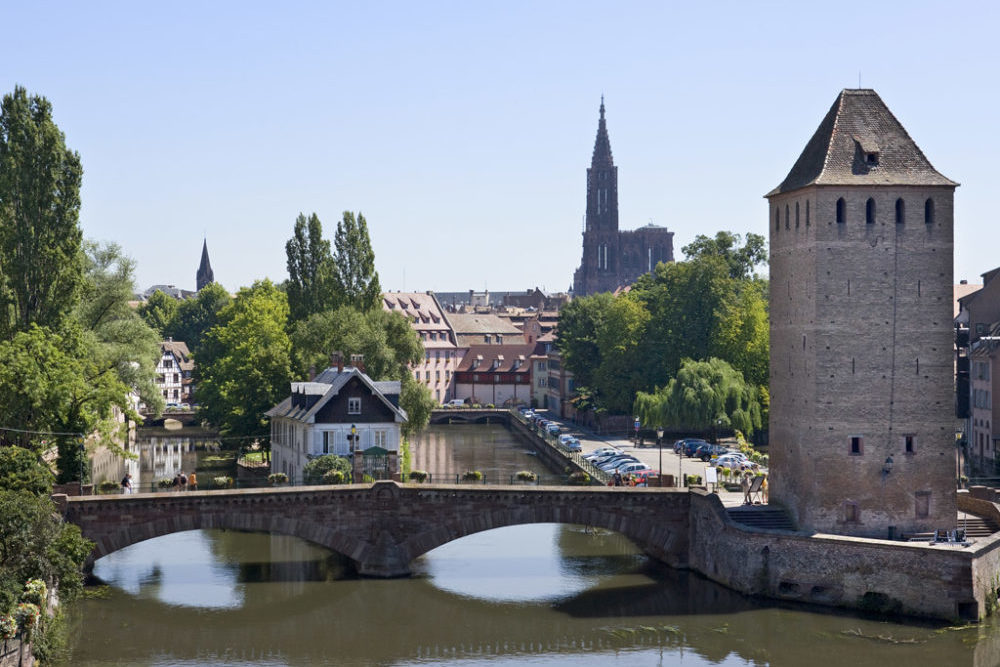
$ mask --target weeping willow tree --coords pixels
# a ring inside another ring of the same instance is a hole
[[[651,393],[639,392],[635,402],[635,413],[644,424],[668,426],[682,430],[704,431],[714,427],[737,429],[749,435],[762,426],[762,402],[766,401],[758,388],[745,382],[743,375],[726,362],[715,357],[705,361],[683,360],[675,377],[666,386]]]

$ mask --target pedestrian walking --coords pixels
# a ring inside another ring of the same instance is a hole
[[[180,491],[186,491],[187,489],[188,479],[186,475],[185,475],[182,470],[179,474]]]
[[[744,504],[748,505],[751,504],[750,495],[750,489],[752,484],[751,477],[751,473],[748,471],[743,473],[741,483],[741,487],[744,497]]]
[[[188,489],[191,491],[197,491],[197,478],[196,473],[197,472],[193,471],[188,477]]]
[[[133,493],[132,477],[130,473],[126,473],[121,482],[122,492],[124,494],[129,494]]]

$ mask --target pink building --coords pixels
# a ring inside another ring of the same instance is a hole
[[[443,314],[443,310],[433,293],[391,292],[383,294],[383,305],[386,310],[399,313],[406,317],[420,338],[425,350],[424,360],[412,368],[415,380],[428,387],[432,395],[439,403],[443,403],[455,397],[454,385],[455,379],[455,372],[461,360],[454,333]]]

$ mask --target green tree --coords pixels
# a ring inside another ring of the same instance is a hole
[[[334,240],[334,284],[339,304],[352,306],[362,311],[377,308],[381,297],[381,289],[378,274],[375,268],[375,259],[365,218],[359,211],[357,218],[349,211],[345,211],[342,219],[338,224]]]
[[[651,393],[638,392],[634,407],[635,412],[645,424],[670,426],[694,430],[713,431],[716,427],[737,429],[747,434],[751,434],[762,426],[760,398],[757,388],[745,382],[742,374],[724,361],[712,358],[705,361],[696,361],[685,359],[675,377],[663,388]]]
[[[297,322],[305,319],[311,315],[327,310],[334,305],[336,295],[334,281],[335,266],[329,241],[324,240],[322,234],[322,226],[316,213],[311,214],[308,219],[301,212],[295,222],[293,236],[285,245],[289,278],[285,286],[288,298],[291,322]]]
[[[174,322],[178,312],[179,306],[178,300],[166,294],[160,290],[156,290],[137,310],[139,314],[148,325],[155,331],[161,339],[165,338],[164,334]]]
[[[24,491],[0,490],[0,610],[10,609],[17,601],[26,581],[33,578],[58,582],[60,598],[64,601],[72,600],[83,588],[82,567],[94,544],[82,537],[79,527],[62,521],[53,502],[45,497],[40,497]]]
[[[57,328],[74,305],[83,279],[83,266],[81,250],[82,233],[78,224],[82,170],[78,154],[66,148],[63,134],[53,122],[51,104],[43,97],[29,96],[24,88],[17,86],[12,94],[4,95],[0,109],[0,338],[9,339],[17,332],[26,330],[32,323]]]
[[[162,333],[164,337],[170,337],[174,340],[185,342],[189,350],[193,353],[197,351],[205,334],[220,321],[220,314],[223,310],[232,300],[228,292],[218,283],[211,283],[200,290],[195,298],[186,300],[180,303],[175,317]]]
[[[316,457],[307,463],[303,469],[303,483],[308,484],[320,484],[324,483],[323,478],[325,474],[331,471],[338,471],[342,473],[347,481],[351,481],[352,471],[351,461],[346,458],[330,454]]]
[[[642,301],[620,297],[613,300],[611,306],[596,332],[597,344],[601,351],[600,362],[592,387],[600,397],[601,405],[611,412],[620,414],[630,411],[637,391],[645,387],[645,351],[643,345],[650,316]]]
[[[598,332],[603,328],[603,324],[609,317],[616,297],[609,293],[600,293],[593,295],[574,299],[568,303],[560,313],[556,345],[560,352],[563,364],[572,372],[577,386],[593,387],[597,373],[602,361],[602,352],[598,339]],[[596,396],[592,396],[593,401],[600,403]]]
[[[51,493],[54,476],[37,452],[14,445],[10,446],[0,446],[0,488],[10,491],[23,491],[39,496]]]
[[[144,403],[157,413],[163,408],[163,398],[155,383],[156,376],[155,369],[160,355],[159,336],[129,304],[134,291],[134,261],[125,255],[117,244],[102,245],[87,241],[84,245],[86,272],[80,299],[74,313],[85,333],[85,341],[92,361],[96,367],[116,374],[122,385],[134,391]],[[130,413],[129,417],[136,419],[137,415]]]
[[[285,328],[288,320],[287,296],[267,279],[240,290],[236,297],[220,314],[220,324],[209,330],[195,356],[195,378],[197,382],[201,416],[214,425],[225,435],[244,436],[246,445],[255,437],[266,450],[270,444],[267,418],[264,413],[287,396],[291,370],[291,344]]]
[[[347,359],[356,354],[364,355],[365,374],[375,380],[397,380],[402,382],[400,404],[410,417],[404,429],[405,434],[415,433],[425,427],[429,420],[430,411],[436,404],[427,388],[413,381],[409,368],[424,358],[423,345],[404,316],[378,308],[362,312],[349,305],[334,310],[316,314],[298,324],[292,336],[296,365],[300,374],[324,368],[329,364],[331,352],[340,351]]]
[[[713,256],[722,258],[728,267],[730,277],[740,280],[751,278],[757,266],[767,262],[767,250],[764,236],[748,232],[744,245],[739,245],[742,240],[741,235],[719,230],[714,239],[700,234],[688,245],[683,247],[682,251],[688,260],[693,260]]]

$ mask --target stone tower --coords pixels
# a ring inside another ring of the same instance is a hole
[[[839,534],[884,537],[891,533],[953,528],[956,524],[952,353],[953,197],[957,184],[937,172],[874,90],[843,90],[783,182],[768,194],[770,228],[770,390],[771,501],[786,507],[800,528]]]
[[[207,238],[203,243],[203,247],[200,264],[196,276],[196,286],[198,291],[214,281],[214,273],[211,267],[207,247]]]
[[[587,196],[582,261],[574,276],[573,292],[577,296],[613,291],[619,287],[633,283],[639,276],[651,271],[659,261],[672,261],[672,233],[664,227],[650,225],[634,231],[619,231],[617,167],[614,165],[606,123],[604,101],[602,96],[597,134],[590,167],[587,171]]]

